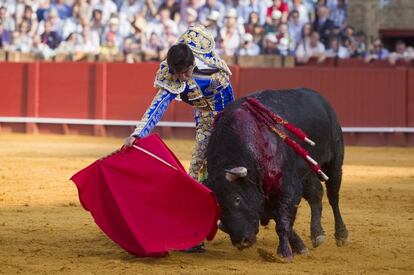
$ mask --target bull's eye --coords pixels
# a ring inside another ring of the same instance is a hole
[[[236,196],[234,200],[234,204],[236,207],[240,206],[241,201],[241,197],[240,196]]]

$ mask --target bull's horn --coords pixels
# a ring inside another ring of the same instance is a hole
[[[239,167],[235,167],[231,169],[225,169],[225,176],[227,180],[231,182],[236,180],[237,179],[242,177],[246,177],[247,175],[247,168],[241,166]]]

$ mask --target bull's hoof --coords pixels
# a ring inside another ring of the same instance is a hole
[[[298,254],[304,256],[305,257],[309,256],[309,252],[307,248],[305,248],[301,250]]]
[[[325,239],[325,235],[320,235],[314,238],[312,238],[312,244],[315,249],[317,247],[324,243]]]
[[[347,243],[348,242],[347,239],[336,239],[336,245],[339,247],[345,246]]]
[[[339,247],[345,246],[347,243],[348,236],[348,232],[346,228],[341,229],[343,230],[339,230],[335,233],[336,245]]]

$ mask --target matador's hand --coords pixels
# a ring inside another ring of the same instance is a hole
[[[130,136],[131,137],[127,137],[124,142],[124,146],[131,147],[132,147],[136,139],[140,137],[136,137]]]

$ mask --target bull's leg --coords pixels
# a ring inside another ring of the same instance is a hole
[[[312,175],[304,182],[303,187],[304,192],[303,196],[308,202],[310,206],[311,210],[311,222],[310,226],[311,238],[313,247],[317,247],[323,243],[325,239],[325,233],[323,228],[321,224],[322,206],[323,188],[321,183],[317,177]]]
[[[291,248],[292,252],[295,254],[300,254],[306,256],[308,255],[308,250],[305,245],[303,241],[300,237],[295,231],[296,230],[292,229],[289,237],[289,241]]]
[[[282,189],[281,191],[283,195],[279,198],[279,201],[275,211],[276,223],[276,231],[279,237],[279,245],[277,250],[277,254],[285,258],[289,261],[293,259],[292,251],[300,253],[306,248],[303,242],[298,235],[294,232],[293,227],[297,211],[297,206],[302,198],[302,186],[296,178],[295,174],[288,171],[287,170],[284,175],[288,175],[282,178]],[[289,247],[289,243],[293,246]]]
[[[330,179],[326,182],[327,194],[328,199],[333,211],[335,222],[335,234],[336,242],[337,246],[341,246],[345,245],[348,237],[348,232],[342,218],[339,207],[339,192],[341,184],[342,176],[342,163],[330,166],[327,170]]]

